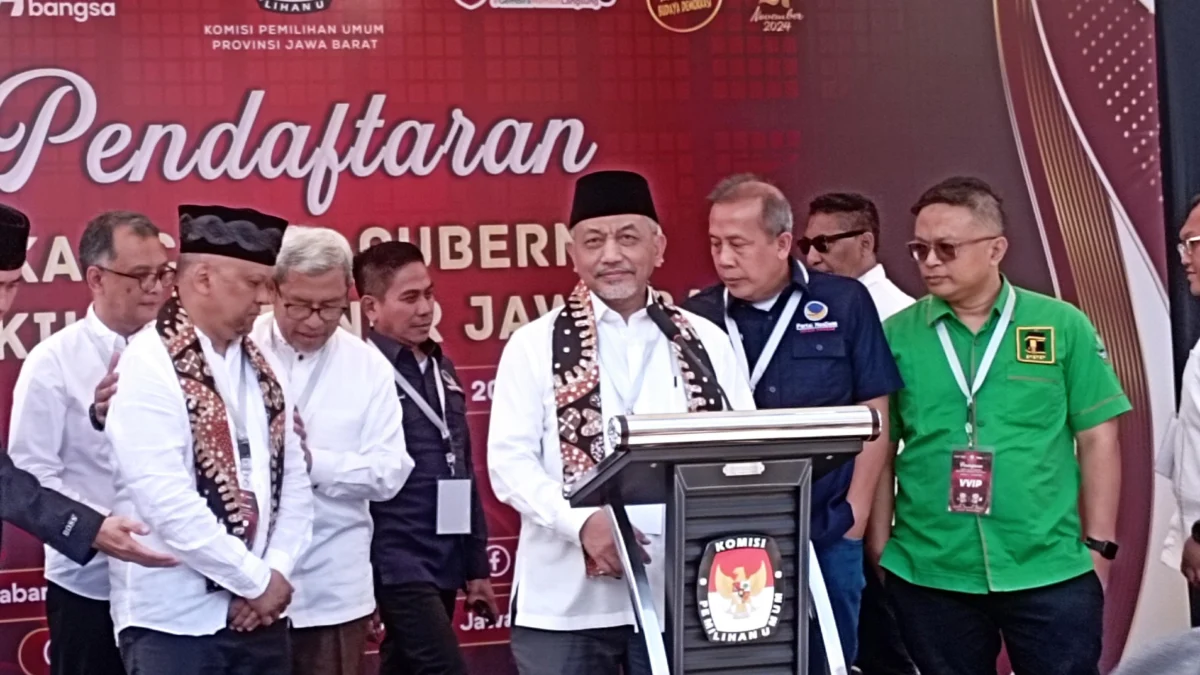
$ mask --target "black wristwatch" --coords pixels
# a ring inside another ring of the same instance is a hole
[[[1089,537],[1085,539],[1085,544],[1088,548],[1097,552],[1104,558],[1108,560],[1114,560],[1120,547],[1115,542],[1098,540]]]
[[[1191,538],[1198,543],[1200,543],[1200,520],[1193,523],[1191,531]]]
[[[88,414],[91,425],[97,431],[103,432],[105,428],[104,423],[99,420],[96,411],[96,407],[94,403],[88,407]]]

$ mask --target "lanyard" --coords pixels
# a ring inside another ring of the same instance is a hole
[[[332,335],[329,341],[320,352],[316,363],[302,392],[296,402],[296,408],[300,413],[304,418],[307,405],[318,381],[329,360],[328,355],[333,348],[331,343],[333,339]],[[278,353],[279,349],[274,329],[271,333],[272,344]]]
[[[617,380],[628,383],[628,373],[621,373],[619,377],[614,377],[616,369],[609,373],[609,379],[621,403],[620,407],[626,415],[632,415],[634,406],[639,398],[645,378],[659,339],[664,338],[661,333],[655,336],[655,340],[646,345],[641,363],[634,380],[629,388],[623,391]]]
[[[741,335],[736,323],[730,316],[728,311],[729,303],[729,290],[725,289],[725,324],[737,358],[739,365],[748,376],[752,392],[763,376],[789,325],[801,300],[802,293],[798,290],[794,290],[789,298],[766,343],[751,373]]]
[[[218,380],[214,377],[214,383],[229,413],[233,420],[236,432],[236,443],[239,460],[239,472],[246,489],[250,489],[251,481],[251,469],[252,461],[248,433],[246,428],[245,405],[247,393],[248,380],[255,376],[244,347],[242,346],[240,365],[240,375],[238,385],[238,395],[236,400],[230,398],[220,385]]]
[[[445,420],[445,395],[440,369],[432,356],[426,356],[429,361],[428,367],[434,370],[436,393],[441,411],[441,417],[437,414],[426,400],[398,370],[393,369],[394,378],[397,385],[407,394],[422,413],[439,431],[443,440],[449,440],[451,435]]]
[[[1000,344],[1003,340],[1012,317],[1016,299],[1014,290],[1011,285],[1000,317],[994,329],[970,388],[968,389],[964,372],[943,320],[938,322],[936,329],[947,360],[958,386],[966,398],[968,409],[968,417],[965,427],[970,447],[974,447],[975,443],[974,425],[975,397],[986,378]]]

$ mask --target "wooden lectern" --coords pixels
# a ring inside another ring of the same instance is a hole
[[[881,430],[878,412],[865,406],[614,417],[607,428],[613,452],[577,482],[567,497],[573,507],[606,507],[619,535],[618,544],[639,629],[646,641],[654,675],[808,674],[809,610],[815,610],[823,629],[834,624],[824,584],[816,567],[809,540],[811,482],[852,458]],[[660,618],[641,557],[629,554],[637,545],[625,506],[666,504],[665,616]],[[833,674],[846,673],[835,628],[822,631]]]

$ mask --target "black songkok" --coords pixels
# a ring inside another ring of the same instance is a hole
[[[179,209],[180,225],[180,254],[195,253],[217,255],[273,266],[280,249],[284,232],[288,224],[286,219],[262,213],[253,209],[208,205],[181,205]]]
[[[639,215],[647,217],[658,223],[658,217],[647,180],[633,171],[597,171],[583,176],[576,181],[570,220],[571,229],[581,221],[595,218],[620,215]]]
[[[10,271],[19,269],[24,265],[30,228],[30,222],[23,212],[0,203],[0,271]]]

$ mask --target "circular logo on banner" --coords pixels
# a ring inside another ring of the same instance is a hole
[[[49,635],[48,628],[39,628],[30,632],[23,638],[18,647],[17,660],[22,670],[25,675],[45,675],[49,673]]]
[[[804,316],[810,321],[820,321],[828,315],[828,307],[823,303],[819,301],[810,301],[804,305]]]
[[[739,534],[708,542],[700,562],[697,580],[697,605],[702,625],[708,641],[720,643],[744,643],[770,637],[781,617],[784,596],[782,585],[783,568],[778,546],[773,538],[761,535]]]
[[[646,0],[648,9],[652,17],[658,25],[670,31],[678,33],[687,33],[699,30],[709,24],[715,17],[721,8],[722,0]]]

